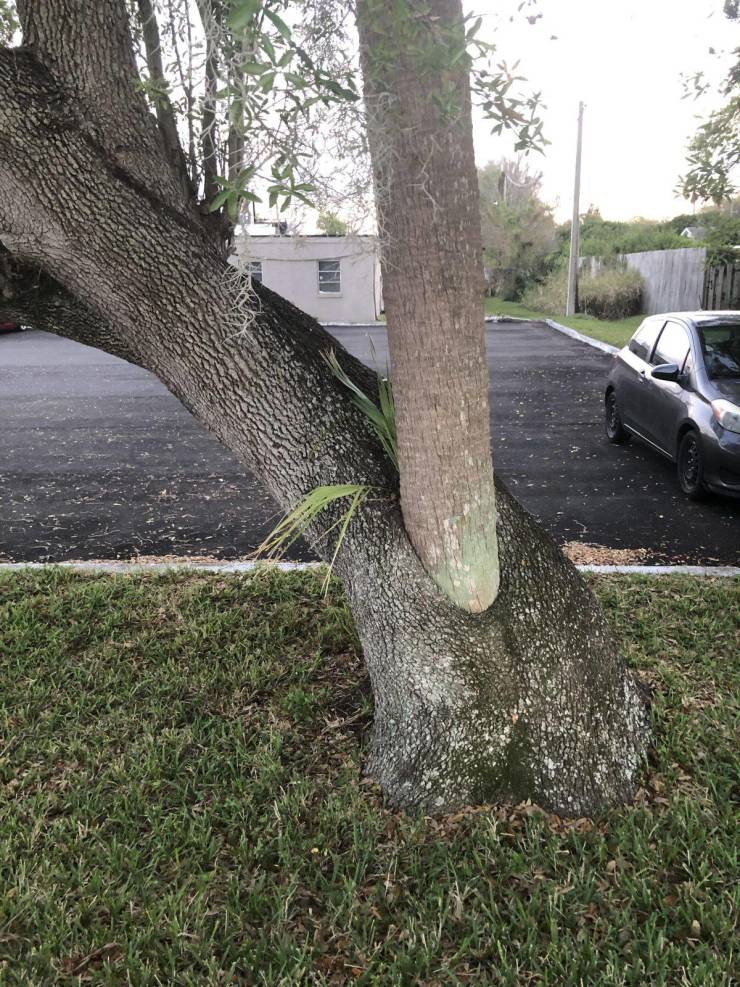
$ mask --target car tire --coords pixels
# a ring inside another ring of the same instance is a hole
[[[683,492],[690,500],[697,501],[705,499],[707,495],[707,490],[704,484],[704,457],[698,432],[691,428],[683,435],[679,444],[677,459],[677,472],[679,484]]]
[[[631,435],[624,429],[619,411],[615,392],[611,390],[606,394],[605,405],[605,430],[608,441],[614,444],[621,444],[629,441]]]

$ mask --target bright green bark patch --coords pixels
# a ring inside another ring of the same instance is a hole
[[[431,574],[444,594],[458,606],[468,611],[477,613],[485,611],[496,599],[500,583],[500,569],[495,521],[496,511],[492,483],[490,501],[484,507],[478,506],[464,516],[450,518],[443,523],[442,544],[443,559]]]
[[[12,985],[123,984],[456,984],[729,985],[736,865],[736,828],[731,798],[736,772],[737,667],[734,620],[739,586],[726,580],[603,578],[594,583],[630,661],[652,687],[656,751],[639,805],[569,826],[524,809],[483,810],[430,821],[387,811],[360,775],[363,729],[372,719],[369,691],[348,612],[335,586],[324,600],[319,575],[88,577],[59,572],[0,574],[0,869],[0,983]]]

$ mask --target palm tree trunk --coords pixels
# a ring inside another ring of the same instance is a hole
[[[381,244],[381,258],[392,376],[396,398],[402,509],[406,530],[426,570],[450,599],[467,611],[483,612],[495,598],[500,584],[483,315],[484,278],[478,188],[472,138],[469,73],[460,0],[412,0],[401,5],[361,0],[357,10]]]

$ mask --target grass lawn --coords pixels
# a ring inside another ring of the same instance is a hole
[[[601,577],[594,582],[630,661],[652,689],[656,747],[635,806],[597,818],[562,821],[530,806],[485,808],[430,820],[390,812],[360,773],[363,733],[371,717],[371,699],[348,612],[336,588],[323,600],[317,574],[94,576],[50,570],[0,576],[0,982],[4,985],[335,985],[580,985],[729,986],[737,870],[737,828],[730,795],[738,773],[735,753],[738,585],[724,579]]]
[[[578,314],[570,317],[556,316],[555,321],[601,341],[620,347],[626,344],[644,317],[640,315],[613,321],[601,320]],[[526,319],[544,320],[551,317],[540,312],[533,311],[516,302],[509,302],[496,298],[486,297],[485,302],[485,315],[508,315]]]

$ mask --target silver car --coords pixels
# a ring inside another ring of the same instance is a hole
[[[690,499],[700,499],[709,491],[740,497],[740,312],[693,312],[650,316],[644,320],[627,345],[615,354],[605,390],[605,430],[610,443],[622,443],[635,436],[676,463],[679,485]]]

